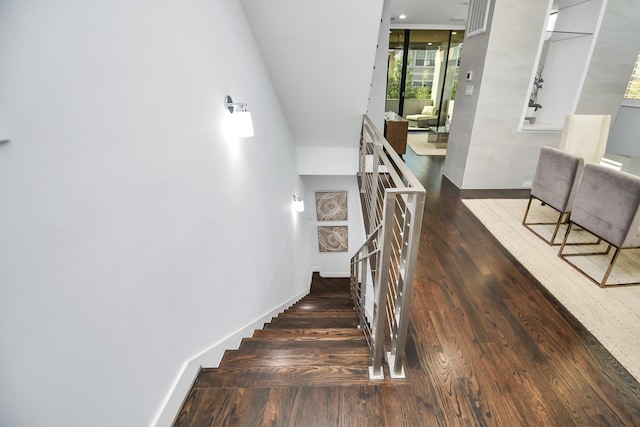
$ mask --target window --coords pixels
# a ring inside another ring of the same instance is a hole
[[[387,94],[385,104],[385,111],[392,111],[402,116],[420,113],[428,100],[435,106],[439,113],[437,123],[444,126],[447,118],[448,105],[453,105],[450,101],[454,99],[460,53],[464,39],[464,31],[392,29],[389,35],[389,49],[387,83]]]
[[[627,87],[624,97],[626,99],[640,99],[640,54],[638,56],[629,81]]]

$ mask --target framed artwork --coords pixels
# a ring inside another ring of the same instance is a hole
[[[319,252],[344,252],[348,251],[348,226],[318,226],[318,236]]]
[[[332,192],[315,192],[316,204],[317,221],[343,221],[348,219],[347,191],[336,191]]]

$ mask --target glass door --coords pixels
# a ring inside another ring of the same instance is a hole
[[[390,34],[386,107],[386,111],[391,111],[408,119],[410,129],[423,129],[445,127],[451,119],[456,91],[460,58],[462,51],[464,31],[428,30],[392,30]]]
[[[439,105],[439,111],[438,126],[444,126],[447,133],[451,119],[452,119],[459,75],[460,63],[463,45],[464,35],[459,32],[451,31],[447,50],[445,53],[445,60],[443,82]]]
[[[401,107],[403,98],[404,87],[406,80],[406,75],[404,71],[406,67],[404,50],[405,38],[405,30],[392,30],[390,34],[389,43],[388,68],[387,87],[385,107],[385,111],[392,112],[402,116],[402,112]]]

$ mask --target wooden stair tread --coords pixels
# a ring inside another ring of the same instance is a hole
[[[282,319],[288,318],[303,317],[333,318],[338,317],[358,317],[357,311],[350,308],[348,309],[337,309],[315,310],[314,311],[308,310],[288,310],[284,312],[277,316],[277,318]]]
[[[355,384],[370,384],[368,365],[353,366],[273,367],[249,367],[243,368],[225,367],[202,369],[193,388],[222,387],[272,387],[305,386],[309,387],[316,386],[329,386]]]
[[[274,318],[271,322],[264,325],[264,329],[288,329],[296,327],[301,328],[324,328],[347,327],[351,327],[356,328],[359,323],[358,316],[352,317],[343,317],[330,319],[322,318],[292,318],[288,319],[284,318]]]
[[[354,306],[353,301],[349,300],[341,300],[329,301],[321,300],[315,301],[311,300],[307,301],[303,301],[289,307],[286,311],[293,310],[303,311],[324,310],[349,309],[353,309]]]
[[[255,330],[252,338],[246,338],[242,340],[239,349],[253,349],[264,348],[281,349],[294,347],[311,349],[315,348],[330,351],[334,348],[342,347],[355,349],[360,348],[369,348],[366,339],[362,331],[356,328],[315,328],[311,329],[305,328],[285,328],[279,329],[269,329]]]
[[[316,292],[312,291],[301,299],[318,300],[329,300],[333,299],[340,300],[350,300],[352,295],[348,292]]]
[[[359,365],[365,366],[368,365],[370,356],[368,347],[351,348],[341,347],[337,347],[332,349],[320,348],[291,348],[283,349],[261,348],[256,349],[251,352],[240,350],[232,350],[226,352],[222,361],[219,367],[281,367],[304,366]]]
[[[294,329],[263,329],[254,331],[253,338],[266,338],[274,340],[289,340],[293,338],[297,340],[316,340],[320,338],[324,340],[333,340],[358,339],[363,338],[363,334],[361,330],[356,328],[324,328],[320,329],[310,328],[296,328]]]
[[[331,351],[336,348],[339,347],[349,348],[368,347],[367,341],[363,336],[359,339],[356,338],[348,340],[333,340],[331,341],[319,339],[309,340],[296,340],[294,345],[298,348],[317,349],[324,349],[327,351]],[[294,344],[289,340],[248,340],[242,342],[238,349],[243,350],[251,351],[262,348],[277,349],[284,349],[289,348]]]

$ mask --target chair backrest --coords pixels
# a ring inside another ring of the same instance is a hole
[[[563,131],[561,138],[560,149],[567,152],[581,157],[587,162],[594,162],[598,163],[605,153],[610,127],[611,115],[566,115]]]
[[[586,164],[571,214],[570,220],[580,226],[618,247],[640,247],[640,177],[627,173],[596,164]]]
[[[570,212],[577,190],[584,165],[584,161],[582,158],[551,147],[541,147],[540,153],[535,175],[532,184],[531,195],[541,200],[552,207],[561,212]]]

